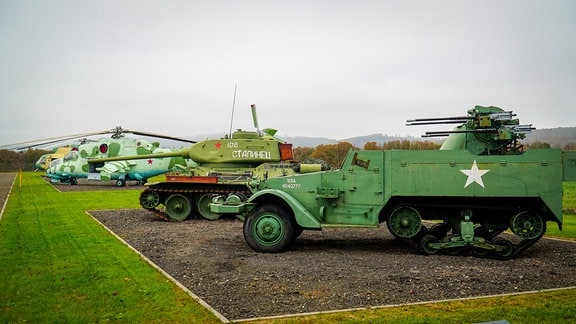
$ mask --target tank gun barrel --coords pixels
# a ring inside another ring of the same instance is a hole
[[[97,163],[117,161],[133,160],[146,159],[156,158],[175,157],[182,157],[186,159],[190,158],[188,149],[181,149],[183,150],[168,152],[158,153],[146,154],[130,156],[123,156],[100,158],[88,159],[88,163]]]

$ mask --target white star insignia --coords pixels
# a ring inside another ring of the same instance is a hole
[[[477,164],[476,160],[474,160],[473,164],[470,170],[459,170],[464,174],[468,176],[468,177],[464,186],[465,189],[467,187],[474,182],[478,183],[480,186],[484,188],[484,185],[481,177],[485,174],[491,170],[479,170]]]

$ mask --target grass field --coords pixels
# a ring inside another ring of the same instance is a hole
[[[0,225],[0,322],[188,322],[217,323],[219,319],[149,265],[86,214],[86,210],[103,209],[138,208],[138,190],[111,191],[57,192],[35,173],[24,173],[22,188],[15,184]],[[429,323],[447,323],[478,322],[505,319],[513,323],[576,322],[576,289],[512,296],[342,312],[274,320],[280,323],[382,322]],[[547,234],[576,238],[576,216],[574,212],[576,204],[576,183],[565,185],[565,230],[559,233],[551,223]]]
[[[0,274],[0,322],[107,322],[111,321],[132,322],[188,322],[192,321],[219,322],[217,318],[124,245],[86,214],[86,210],[138,207],[138,190],[58,193],[35,173],[25,173],[22,187],[15,185],[0,224],[0,263],[2,267]]]

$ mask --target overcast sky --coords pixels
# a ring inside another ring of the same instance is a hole
[[[576,125],[576,1],[541,0],[365,1],[243,1],[59,0],[0,0],[0,144],[109,129],[119,125],[126,128],[175,136],[190,136],[229,131],[235,83],[238,87],[235,109],[234,128],[252,129],[249,104],[256,103],[261,127],[277,128],[281,134],[339,139],[376,133],[418,136],[429,128],[405,127],[405,120],[418,117],[463,115],[475,105],[494,105],[516,112],[522,123],[532,123],[537,129]]]

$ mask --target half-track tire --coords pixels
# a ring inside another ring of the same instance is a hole
[[[276,205],[270,204],[266,204],[255,208],[246,216],[243,227],[243,234],[248,245],[256,252],[269,253],[283,252],[290,244],[294,240],[296,231],[294,222],[290,214],[286,210]]]

